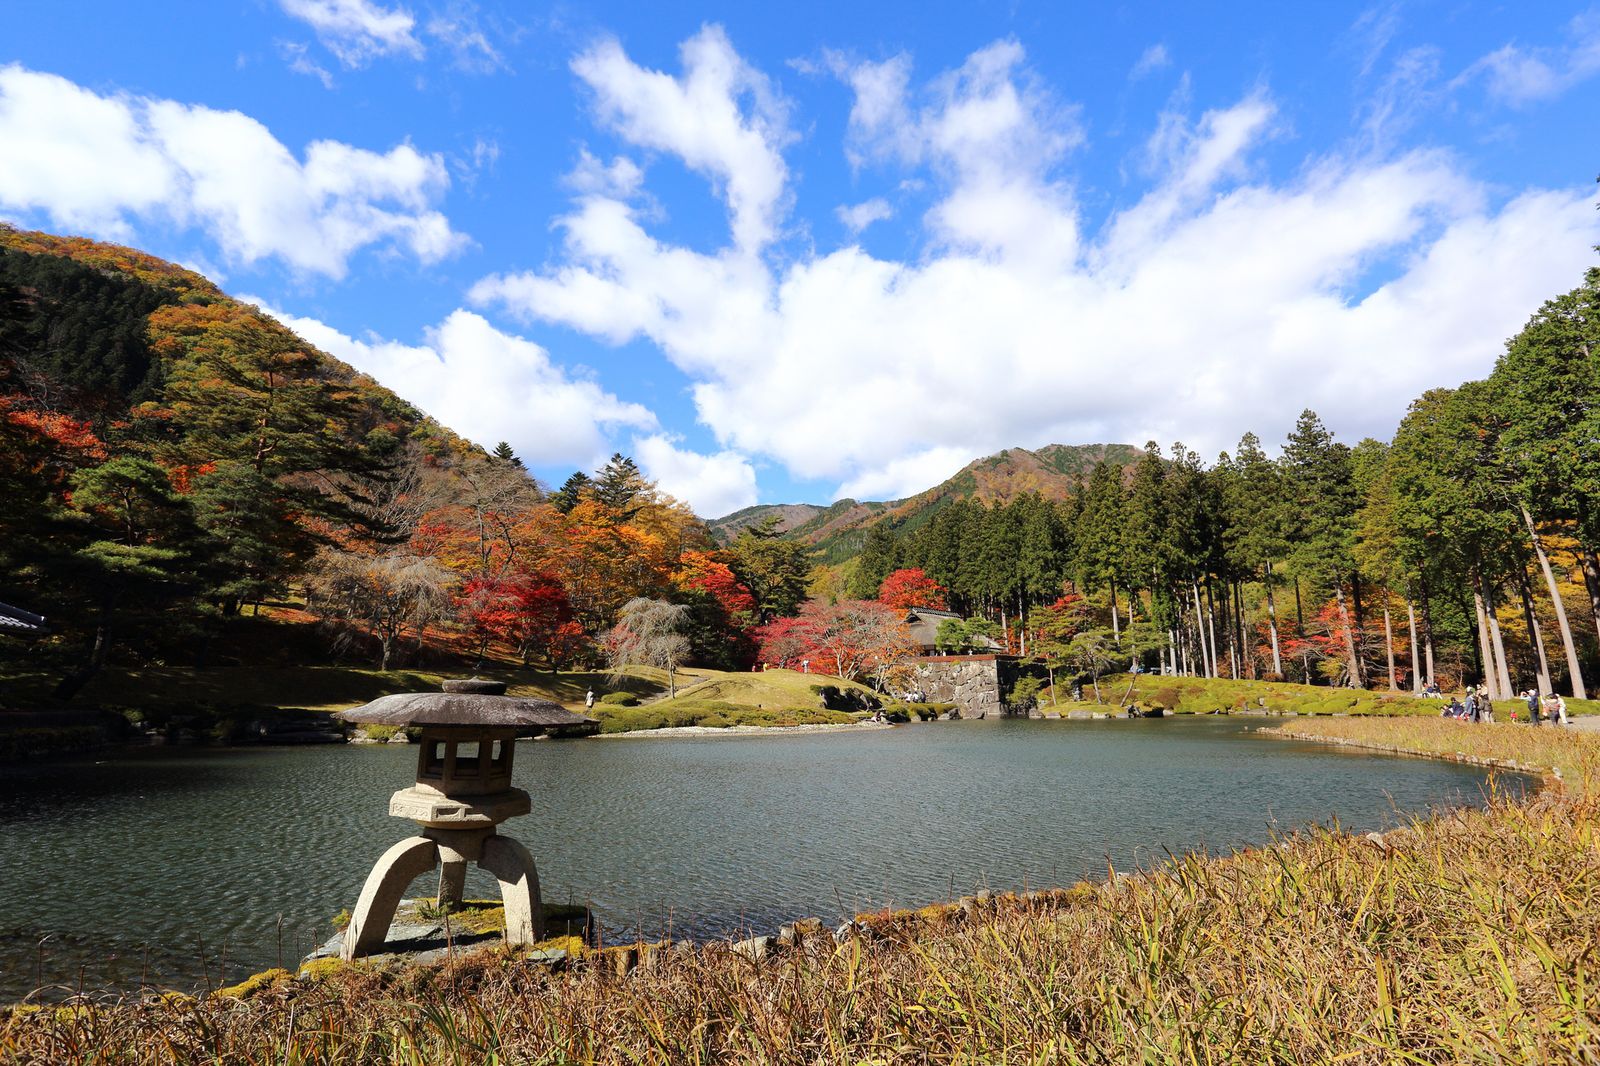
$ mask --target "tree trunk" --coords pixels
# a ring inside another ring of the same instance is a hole
[[[1420,668],[1419,658],[1418,637],[1415,608],[1411,600],[1407,598],[1406,603],[1408,615],[1412,677],[1412,689],[1415,694],[1420,694],[1423,688],[1424,682]]]
[[[103,615],[96,627],[94,638],[87,657],[80,668],[64,677],[54,689],[53,694],[57,699],[70,700],[91,680],[99,673],[108,657],[111,640],[111,631],[108,617]]]
[[[1497,685],[1492,646],[1490,642],[1487,612],[1482,591],[1483,584],[1481,576],[1475,572],[1473,576],[1474,581],[1472,591],[1477,633],[1477,646],[1480,658],[1479,674],[1485,687],[1489,690],[1491,698],[1498,698],[1496,691]]]
[[[1535,609],[1531,591],[1525,570],[1520,564],[1517,570],[1519,588],[1530,636],[1530,642],[1535,651],[1538,675],[1536,680],[1537,690],[1541,696],[1553,692],[1546,647]]]
[[[1271,646],[1273,662],[1273,671],[1281,679],[1283,675],[1283,669],[1276,618],[1275,601],[1273,590],[1272,571],[1271,561],[1267,561],[1265,570],[1270,642]]]
[[[1235,587],[1233,582],[1224,582],[1221,596],[1225,627],[1228,637],[1228,644],[1230,655],[1230,676],[1236,680],[1242,677],[1240,652],[1241,648],[1240,635],[1235,624],[1237,613],[1237,601],[1235,597]]]
[[[1335,584],[1335,597],[1342,628],[1345,636],[1345,644],[1352,686],[1360,687],[1360,672],[1350,618],[1343,593],[1342,584]]]
[[[1585,584],[1590,598],[1591,610],[1597,631],[1597,636],[1600,636],[1600,559],[1593,548],[1585,544],[1579,553],[1585,580]]]
[[[1352,604],[1354,616],[1355,630],[1365,636],[1365,626],[1359,572],[1352,572]],[[1365,688],[1367,681],[1366,674],[1364,639],[1358,645],[1357,656],[1355,662],[1358,672],[1357,687]]]
[[[1204,638],[1203,611],[1197,579],[1191,578],[1191,591],[1194,608],[1194,626],[1199,646],[1198,649],[1199,669],[1204,676],[1211,676],[1211,669]]]
[[[1384,627],[1387,656],[1389,687],[1390,691],[1398,691],[1395,662],[1394,645],[1389,604],[1386,596],[1384,601],[1383,608]]]
[[[1493,589],[1491,584],[1485,581],[1485,605],[1488,616],[1491,636],[1491,645],[1496,655],[1496,673],[1501,699],[1511,699],[1513,695],[1505,646],[1493,596]]]
[[[1027,651],[1027,623],[1026,598],[1023,592],[1019,591],[1018,596],[1018,611],[1017,615],[1019,626],[1019,655],[1026,657]]]
[[[1432,624],[1430,600],[1425,576],[1421,583],[1424,633],[1424,647],[1426,662],[1427,678],[1430,683],[1437,680],[1435,657],[1434,632]]]
[[[1530,513],[1524,505],[1520,509],[1545,578],[1549,593],[1551,597],[1559,631],[1568,662],[1571,696],[1576,699],[1586,699],[1586,691],[1581,669],[1566,612],[1552,568]]]
[[[1295,599],[1297,626],[1297,634],[1301,642],[1303,650],[1306,646],[1303,608],[1298,577],[1296,576],[1294,582]],[[1303,681],[1307,684],[1312,684],[1309,666],[1309,651],[1302,650],[1302,659]]]
[[[1211,657],[1212,677],[1220,677],[1220,668],[1218,660],[1215,620],[1215,609],[1212,592],[1212,579],[1208,573],[1206,580],[1206,606],[1205,617]]]
[[[1120,649],[1120,635],[1121,629],[1119,619],[1119,611],[1115,578],[1109,582],[1111,609],[1111,618],[1115,645]]]

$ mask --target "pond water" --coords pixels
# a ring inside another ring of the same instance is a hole
[[[784,921],[812,914],[828,920],[878,906],[916,906],[972,892],[1065,884],[1184,851],[1262,843],[1274,832],[1335,819],[1350,830],[1378,829],[1431,806],[1480,802],[1484,775],[1453,763],[1375,756],[1255,736],[1253,724],[1229,719],[1148,721],[937,723],[882,730],[727,737],[523,742],[517,752],[516,782],[533,796],[534,813],[506,825],[536,856],[546,899],[592,905],[609,940],[642,935],[713,936],[774,929]],[[415,827],[386,815],[388,795],[413,777],[414,748],[397,745],[217,750],[152,749],[0,770],[0,1003],[45,984],[92,988],[155,982],[196,988],[296,960],[331,934],[330,916],[353,903],[374,859]],[[473,869],[468,894],[495,895],[492,879]],[[422,879],[412,892],[431,895],[431,879]]]

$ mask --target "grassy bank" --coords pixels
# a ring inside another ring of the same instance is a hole
[[[1320,715],[1438,716],[1443,706],[1439,700],[1417,698],[1409,692],[1395,693],[1276,682],[1146,675],[1121,675],[1100,680],[1103,699],[1114,708],[1131,703],[1144,709],[1159,708],[1168,713],[1199,714],[1266,712]],[[1527,706],[1521,700],[1495,701],[1496,716],[1507,721],[1513,711],[1525,719]],[[1600,714],[1600,701],[1567,700],[1569,715]],[[1058,704],[1058,709],[1096,709],[1092,703]]]
[[[832,677],[787,670],[771,670],[760,672],[728,672],[698,669],[680,677],[680,694],[671,700],[658,697],[640,706],[610,706],[598,702],[591,714],[600,719],[602,731],[607,733],[689,726],[721,728],[738,725],[779,726],[850,723],[860,715],[826,708],[821,690],[825,685],[864,700],[873,694],[864,686]],[[650,677],[664,686],[664,678]]]
[[[0,1057],[40,1062],[206,1061],[332,1063],[596,1062],[601,1063],[750,1063],[1559,1062],[1600,1055],[1600,984],[1593,980],[1595,944],[1600,943],[1600,815],[1594,792],[1552,789],[1521,805],[1493,798],[1485,808],[1417,822],[1373,840],[1313,829],[1266,848],[1208,860],[1194,857],[1109,884],[863,917],[840,941],[823,929],[759,960],[715,944],[696,951],[609,952],[585,957],[557,973],[505,955],[479,954],[437,967],[397,972],[330,966],[314,977],[263,982],[246,998],[129,997],[14,1013],[0,1024]],[[1592,768],[1592,738],[1551,733],[1552,763]],[[1522,759],[1514,727],[1473,731],[1485,753]],[[1405,739],[1394,729],[1429,724],[1354,720],[1336,724],[1371,740]]]
[[[1277,734],[1395,752],[1493,762],[1554,773],[1572,789],[1584,789],[1592,782],[1600,782],[1600,733],[1578,733],[1560,727],[1502,723],[1472,723],[1436,718],[1355,719],[1320,718],[1287,724],[1268,731]]]

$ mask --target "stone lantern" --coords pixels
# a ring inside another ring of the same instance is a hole
[[[391,795],[389,814],[418,822],[422,832],[395,844],[378,860],[366,881],[345,933],[341,956],[347,960],[381,949],[404,891],[414,879],[439,865],[438,899],[441,906],[461,902],[468,863],[474,862],[497,878],[505,908],[505,943],[526,945],[540,938],[543,928],[538,877],[532,857],[519,842],[496,833],[499,822],[531,811],[529,794],[511,785],[516,738],[557,727],[584,725],[590,721],[549,701],[506,697],[502,681],[446,680],[443,692],[389,695],[339,715],[343,720],[367,725],[412,726],[421,730],[415,783]]]

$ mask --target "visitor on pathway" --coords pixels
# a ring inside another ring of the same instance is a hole
[[[1537,726],[1541,723],[1540,706],[1540,700],[1537,690],[1531,689],[1524,694],[1528,709],[1530,724]]]
[[[1474,687],[1468,686],[1465,696],[1466,717],[1476,724],[1480,719],[1480,711],[1478,695]]]
[[[585,703],[586,708],[592,710],[595,702],[595,694],[591,686],[586,692]]]
[[[1551,693],[1544,698],[1545,718],[1553,725],[1559,725],[1564,726],[1568,724],[1568,716],[1565,701],[1559,694]]]

